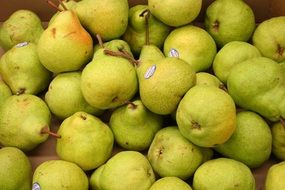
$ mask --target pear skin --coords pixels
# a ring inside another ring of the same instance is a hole
[[[184,181],[179,178],[175,177],[165,177],[158,179],[151,187],[149,190],[163,190],[167,189],[184,190],[192,190],[191,186]]]
[[[29,158],[20,149],[13,147],[4,147],[0,149],[0,158],[1,162],[0,163],[0,189],[5,190],[15,189],[20,190],[29,190],[33,187],[31,187],[32,181],[32,167]]]
[[[271,128],[272,138],[272,151],[273,155],[279,159],[280,160],[284,161],[285,159],[285,129],[284,125],[280,122],[275,122],[277,123],[272,124]]]
[[[228,91],[231,96],[234,100],[237,105],[245,109],[257,112],[262,116],[269,120],[274,122],[280,120],[280,118],[285,118],[285,71],[280,64],[268,58],[264,57],[256,57],[242,62],[233,67],[230,73],[227,81],[227,85]]]
[[[92,38],[88,32],[82,27],[79,20],[75,12],[68,10],[66,10],[61,12],[55,17],[53,21],[43,33],[40,38],[38,42],[37,50],[39,58],[42,64],[49,70],[54,73],[58,73],[63,72],[79,70],[82,67],[92,58],[93,52],[93,42]]]
[[[265,180],[265,189],[268,190],[280,190],[284,188],[285,184],[284,180],[279,180],[282,179],[283,179],[285,175],[285,161],[283,161],[272,165],[267,172]]]
[[[155,114],[151,112],[142,104],[141,100],[135,100],[114,110],[111,115],[109,123],[115,138],[116,142],[122,147],[129,150],[134,150],[141,151],[147,149],[150,145],[157,131],[162,127],[163,121],[162,116]]]
[[[62,138],[58,138],[56,144],[56,150],[57,154],[61,159],[75,163],[79,166],[84,170],[90,170],[94,169],[98,167],[107,161],[110,157],[112,152],[114,139],[113,134],[110,128],[98,118],[94,116],[84,112],[77,112],[64,120],[61,124],[57,133]]]
[[[6,20],[4,22],[0,27],[0,46],[7,50],[11,48],[15,45],[22,42],[29,42],[37,44],[38,41],[40,37],[44,30],[40,19],[37,14],[30,10],[21,9],[16,11]]]
[[[233,100],[230,95],[223,90],[214,86],[198,85],[193,87],[188,91],[180,102],[177,109],[176,118],[177,123],[180,131],[182,135],[195,144],[202,147],[213,147],[219,144],[225,143],[229,139],[233,133],[236,127],[236,109],[235,104]]]
[[[48,136],[45,132],[49,130],[51,115],[49,109],[43,100],[36,96],[27,94],[23,94],[18,96],[16,95],[11,96],[5,101],[0,110],[0,143],[4,146],[13,146],[18,148],[25,152],[33,149],[39,145],[47,140]]]
[[[37,54],[37,48],[36,44],[25,42],[18,44],[12,48],[5,52],[5,54],[1,57],[0,62],[0,72],[2,77],[5,82],[11,89],[13,94],[24,94],[22,93],[30,94],[34,94],[36,95],[41,92],[47,88],[52,78],[52,73],[45,68],[41,63]]]
[[[33,177],[33,188],[47,189],[60,190],[88,190],[88,178],[87,176],[81,168],[75,164],[71,162],[60,160],[47,160],[38,165],[34,172]]]
[[[5,100],[12,95],[12,93],[10,89],[1,79],[0,77],[0,107],[1,107]]]

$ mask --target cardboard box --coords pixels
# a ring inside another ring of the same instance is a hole
[[[51,17],[56,11],[52,7],[48,6],[45,0],[0,0],[0,24],[4,21],[15,11],[21,9],[28,9],[34,11],[41,18],[44,23],[48,22]],[[277,16],[285,15],[285,0],[245,0],[245,2],[249,4],[255,13],[256,19],[257,24],[264,20],[272,17]],[[30,159],[32,163],[34,169],[41,163],[47,160],[54,159],[58,159],[55,150],[55,145],[56,141],[54,137],[49,137],[48,141],[40,145],[34,150],[28,153]],[[256,179],[256,189],[260,190],[264,189],[264,181],[266,173],[269,167],[278,161],[273,158],[270,159],[260,167],[252,170]],[[201,13],[195,21],[199,23],[203,22],[206,7],[214,0],[203,0],[203,7]],[[52,123],[51,130],[56,132],[60,124],[60,121],[53,118]],[[129,0],[130,7],[137,4],[146,4],[148,0]],[[0,56],[5,52],[0,48]]]

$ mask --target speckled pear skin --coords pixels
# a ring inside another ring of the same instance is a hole
[[[16,45],[12,48],[5,52],[5,54],[1,57],[0,62],[0,73],[2,78],[10,88],[13,94],[24,94],[22,93],[38,95],[38,94],[47,88],[52,78],[52,73],[44,67],[41,63],[37,54],[37,45],[33,43],[29,43],[23,42],[25,43],[20,43]]]
[[[10,89],[1,79],[0,77],[0,107],[1,107],[5,100],[12,95],[12,93]]]
[[[0,45],[3,49],[7,50],[11,48],[15,45],[22,42],[28,42],[37,43],[41,35],[44,30],[40,19],[37,14],[36,15],[33,11],[22,9],[14,12],[0,27]]]

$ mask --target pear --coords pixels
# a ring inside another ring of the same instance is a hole
[[[271,166],[267,172],[265,180],[265,189],[268,190],[280,190],[284,188],[285,184],[284,180],[279,180],[282,179],[285,177],[285,161],[281,161],[283,162],[276,163]]]
[[[222,82],[214,75],[207,72],[200,72],[196,73],[196,84],[194,85],[204,85],[215,86],[221,88],[225,87],[224,86]]]
[[[57,190],[88,190],[88,178],[87,176],[81,168],[75,164],[71,162],[60,160],[49,160],[42,162],[35,170],[33,176],[33,189],[50,190],[48,189]]]
[[[12,95],[12,93],[10,89],[1,79],[0,77],[0,107],[1,107],[5,100]]]
[[[186,0],[179,2],[171,0],[166,0],[162,1],[156,0],[148,0],[148,5],[151,12],[154,16],[166,24],[170,26],[176,27],[188,24],[194,20],[198,15],[200,12],[202,5],[202,0]]]
[[[152,45],[145,45],[142,50],[139,61],[141,62],[137,69],[138,76],[139,82],[139,91],[141,99],[144,105],[151,111],[157,114],[164,115],[171,114],[177,108],[178,104],[185,93],[195,84],[196,78],[196,74],[193,68],[189,64],[182,60],[178,58],[174,57],[164,57],[161,51],[156,46]]]
[[[122,51],[126,51],[125,49],[117,48],[121,50],[116,51],[112,51],[107,48],[102,48],[96,51],[93,60],[83,69],[81,79],[81,90],[83,95],[85,99],[90,105],[99,109],[108,109],[117,107],[122,105],[128,100],[132,99],[136,93],[138,88],[138,83],[135,68],[129,60],[122,57],[116,56],[112,54]]]
[[[191,65],[196,72],[205,71],[211,67],[214,58],[217,52],[216,44],[213,38],[203,29],[199,27],[192,25],[186,25],[172,30],[165,40],[163,49],[165,56],[170,57],[177,57],[185,61]]]
[[[161,177],[167,177],[172,176],[177,177],[183,180],[185,180],[189,178],[193,175],[195,171],[202,163],[203,158],[203,154],[199,147],[195,145],[182,136],[179,130],[176,126],[170,126],[162,129],[157,132],[151,145],[148,151],[147,157],[150,162],[152,166],[154,171]]]
[[[81,81],[81,72],[78,71],[76,72],[60,73],[53,79],[49,85],[48,90],[45,95],[45,101],[53,114],[62,120],[70,116],[79,111],[83,111],[89,113],[89,114],[100,115],[103,111],[99,109],[93,107],[88,104],[82,95],[80,83]]]
[[[33,149],[38,145],[43,142],[47,140],[48,136],[49,129],[51,117],[50,111],[44,101],[38,97],[34,95],[27,94],[23,94],[18,96],[16,95],[11,96],[5,101],[0,110],[0,143],[4,146],[13,146],[18,148],[24,151],[29,151]]]
[[[150,145],[153,139],[155,134],[162,126],[163,118],[159,115],[155,114],[151,112],[142,104],[141,100],[135,100],[129,103],[116,109],[112,112],[109,123],[115,138],[115,141],[122,147],[126,149],[131,150],[141,151],[147,149]]]
[[[179,178],[175,177],[163,177],[165,178],[161,178],[156,181],[155,182],[151,187],[149,190],[174,190],[172,189],[179,190],[192,190],[191,186],[184,181]]]
[[[21,9],[14,12],[12,13],[8,19],[4,21],[4,22],[0,27],[0,45],[3,49],[7,50],[11,48],[15,45],[22,42],[28,42],[37,43],[41,35],[44,30],[40,19],[37,14],[30,10]]]
[[[1,57],[0,62],[0,73],[2,77],[5,82],[11,89],[13,94],[21,94],[25,93],[29,94],[33,94],[35,95],[41,92],[47,88],[52,76],[50,71],[47,70],[41,63],[37,54],[37,49],[36,51],[37,46],[32,43],[24,42],[18,44],[9,50]]]
[[[285,71],[282,66],[277,63],[269,58],[261,57],[256,57],[242,62],[233,67],[228,77],[227,83],[228,91],[234,100],[236,104],[245,109],[253,111],[258,113],[262,116],[273,122],[285,118],[285,75]]]
[[[264,119],[256,113],[248,111],[242,111],[237,113],[237,123],[236,128],[233,134],[228,141],[220,145],[217,145],[214,149],[224,156],[234,159],[238,161],[242,162],[251,168],[256,168],[260,166],[267,160],[268,160],[271,154],[272,138],[270,128]]]
[[[145,44],[146,38],[149,38],[149,43],[154,45],[158,47],[158,48],[162,48],[165,39],[169,33],[170,31],[170,27],[158,20],[152,15],[150,13],[147,5],[139,5],[141,4],[133,6],[129,10],[129,23],[126,31],[122,37],[130,46],[132,50],[132,51],[135,55],[139,55],[143,45]]]
[[[98,118],[94,116],[84,112],[77,112],[64,120],[61,124],[57,133],[62,138],[58,138],[56,144],[56,150],[57,154],[61,159],[75,163],[79,166],[84,170],[90,170],[94,169],[98,167],[107,161],[110,157],[112,152],[114,139],[113,134],[110,128]]]
[[[275,122],[277,123],[272,124],[271,128],[272,138],[272,154],[277,158],[280,160],[284,161],[285,159],[285,129],[284,125],[280,122]]]
[[[103,40],[108,41],[118,38],[125,32],[128,24],[128,12],[129,6],[127,0],[103,0],[105,1],[97,0],[83,0],[78,2],[73,10],[75,11],[79,18],[83,26],[94,36],[99,33]]]
[[[15,190],[13,189],[22,190],[29,190],[31,189],[32,179],[32,167],[30,161],[23,151],[22,153],[20,149],[13,147],[5,147],[0,149],[0,158],[1,162],[0,163],[0,189],[3,190]]]
[[[199,146],[204,147],[213,147],[219,144],[223,144],[230,138],[234,131],[236,127],[236,111],[235,104],[233,100],[230,95],[223,90],[214,86],[198,85],[191,88],[185,95],[180,102],[177,109],[176,120],[181,134],[193,143]]]
[[[201,165],[196,171],[193,178],[193,186],[192,184],[193,189],[206,189],[217,190],[226,189],[231,190],[229,189],[246,190],[255,190],[255,179],[250,169],[244,164],[238,161],[232,159],[226,158],[217,158],[208,161]]]
[[[81,25],[76,13],[70,10],[66,10],[59,12],[53,21],[43,33],[40,38],[38,42],[37,50],[39,58],[44,67],[45,67],[52,72],[56,73],[79,70],[82,67],[91,59],[93,52],[93,41],[90,35]]]
[[[255,27],[255,16],[253,11],[249,5],[245,1],[241,0],[216,0],[207,7],[206,12],[204,24],[205,24],[205,28],[214,39],[218,47],[222,47],[229,42],[234,41],[248,41],[252,35],[254,31]]]
[[[102,190],[101,186],[100,185],[100,177],[102,173],[103,169],[104,171],[105,164],[102,165],[93,171],[89,179],[89,182],[91,190]]]
[[[121,151],[109,159],[106,163],[100,176],[98,180],[102,190],[148,190],[155,181],[155,176],[151,166],[146,157],[142,153],[135,151]]]
[[[285,31],[284,27],[285,25],[285,16],[281,16],[279,17],[273,17],[269,19],[265,20],[259,24],[253,34],[252,41],[253,41],[253,45],[257,47],[260,51],[263,56],[267,57],[276,61],[276,62],[280,62],[285,61],[285,47],[284,49],[285,43],[284,33]]]
[[[227,79],[229,74],[232,67],[241,62],[255,57],[259,57],[262,55],[261,54],[258,49],[254,46],[246,42],[238,41],[231,41],[221,48],[216,55],[213,62],[213,69],[215,76],[216,76],[225,84],[227,83]]]

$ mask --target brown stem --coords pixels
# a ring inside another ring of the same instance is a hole
[[[104,45],[101,37],[100,34],[96,34],[96,37],[101,48],[104,48]]]
[[[46,1],[48,4],[49,5],[53,8],[54,8],[58,11],[60,12],[64,10],[61,9],[50,0],[46,0]]]
[[[228,91],[224,84],[221,84],[220,83],[219,88],[225,91],[225,92],[229,92]]]
[[[125,104],[130,105],[131,105],[132,110],[133,109],[136,109],[137,107],[137,105],[132,102],[128,100],[127,101],[126,99]]]
[[[108,55],[116,56],[125,58],[131,62],[131,63],[135,65],[139,65],[139,61],[134,59],[129,53],[124,50],[121,50],[117,52],[111,50],[105,49],[104,48],[104,53]]]
[[[283,126],[285,129],[285,119],[281,117],[280,118],[280,122]]]
[[[63,0],[58,0],[59,4],[62,6],[65,11],[68,10],[67,8],[62,1]]]
[[[145,21],[146,21],[145,25],[146,29],[145,33],[146,31],[145,36],[145,44],[148,45],[150,44],[149,35],[149,25],[150,11],[147,9],[143,11],[139,16],[141,17],[145,16]]]
[[[48,127],[44,127],[43,129],[42,127],[41,134],[48,134],[56,138],[61,138],[61,136],[55,133],[50,131]]]

